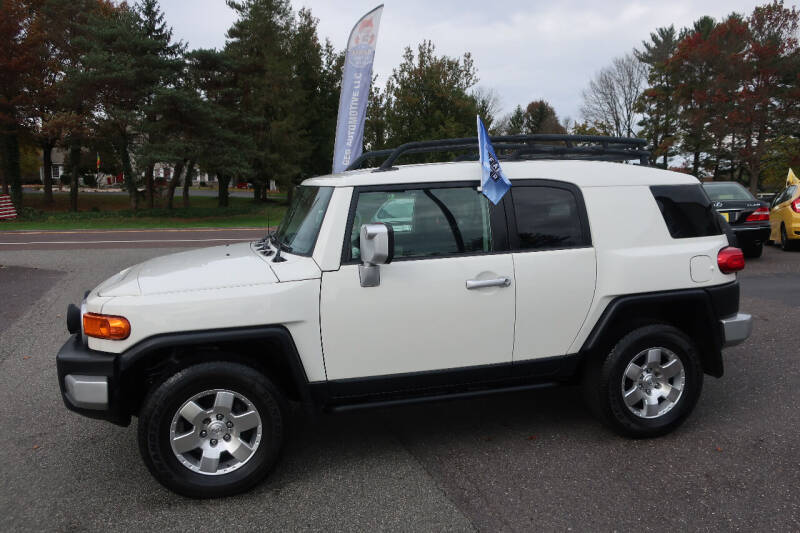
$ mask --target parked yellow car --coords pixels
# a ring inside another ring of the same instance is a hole
[[[779,244],[784,251],[800,247],[800,181],[790,169],[787,177],[786,188],[778,194],[772,202],[770,213],[770,226],[771,230],[770,239]]]

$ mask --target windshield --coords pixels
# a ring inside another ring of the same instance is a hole
[[[753,201],[754,197],[741,185],[737,183],[711,183],[703,185],[711,200],[720,202],[727,201]]]
[[[311,255],[334,187],[299,186],[295,191],[292,202],[285,214],[275,234],[287,252],[299,255]]]

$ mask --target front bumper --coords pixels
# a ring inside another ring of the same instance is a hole
[[[721,319],[720,323],[723,333],[723,347],[727,347],[734,346],[743,342],[751,335],[753,328],[753,321],[751,315],[744,313],[738,313],[735,315]]]
[[[118,388],[114,388],[117,382],[116,375],[116,355],[91,350],[82,341],[79,333],[71,337],[58,352],[56,359],[59,384],[65,406],[69,409],[88,417],[107,420],[119,425],[126,426],[130,424],[130,415],[122,411],[120,402],[116,395]]]

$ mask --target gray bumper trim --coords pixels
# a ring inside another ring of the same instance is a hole
[[[739,344],[748,338],[752,332],[753,326],[752,316],[745,313],[737,313],[737,314],[720,320],[723,329],[724,337],[724,347],[733,346]]]
[[[108,408],[108,384],[106,376],[93,376],[73,375],[71,374],[64,377],[65,390],[65,394],[70,402],[76,407],[91,409],[104,410]]]

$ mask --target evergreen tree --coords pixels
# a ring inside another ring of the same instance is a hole
[[[162,130],[155,123],[167,117],[153,105],[158,94],[164,96],[164,90],[175,86],[183,67],[183,56],[186,46],[181,42],[173,42],[173,32],[166,22],[157,0],[142,0],[135,8],[146,46],[142,49],[142,55],[136,59],[151,75],[151,85],[143,87],[143,130],[146,134],[142,137],[143,145],[140,152],[141,165],[145,170],[146,199],[148,206],[152,208],[154,204],[154,165],[158,160],[152,157],[148,144],[152,143],[162,145],[170,140],[159,136]]]
[[[475,135],[475,119],[477,112],[477,102],[470,92],[478,81],[477,72],[470,54],[466,53],[460,58],[437,56],[434,44],[430,41],[423,41],[417,48],[416,55],[409,46],[405,50],[402,63],[393,72],[386,85],[385,93],[387,100],[386,122],[390,140],[389,144],[394,146],[408,142],[424,139],[436,139],[471,136]]]
[[[199,91],[202,101],[197,119],[204,124],[193,142],[197,165],[205,171],[216,176],[219,183],[218,205],[226,208],[228,204],[228,186],[233,178],[251,178],[253,170],[252,163],[260,156],[252,143],[252,129],[261,124],[257,119],[251,119],[242,114],[243,102],[242,90],[235,82],[238,74],[234,68],[237,61],[227,50],[222,51],[201,49],[188,53],[189,69],[193,84]],[[186,180],[190,179],[194,164],[189,160]]]
[[[673,98],[674,86],[665,66],[675,52],[678,40],[675,28],[672,26],[659,28],[650,34],[650,41],[642,41],[642,50],[634,50],[634,55],[649,68],[647,76],[649,87],[643,92],[638,104],[638,111],[644,116],[639,124],[642,128],[641,135],[649,141],[652,148],[651,163],[656,164],[658,159],[662,159],[661,166],[667,169],[670,156],[675,156],[674,145],[676,141],[678,106]]]
[[[291,194],[292,185],[301,174],[303,164],[311,151],[311,145],[302,115],[312,111],[303,107],[305,92],[300,85],[301,77],[295,69],[292,38],[295,27],[289,0],[251,0],[237,1],[229,0],[228,4],[240,17],[228,31],[228,41],[225,51],[236,73],[235,83],[240,95],[240,111],[250,124],[247,130],[254,150],[249,161],[250,169],[245,178],[266,184],[272,179]],[[305,57],[313,65],[316,61]]]

